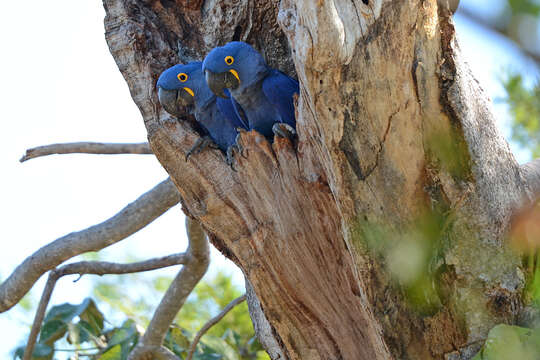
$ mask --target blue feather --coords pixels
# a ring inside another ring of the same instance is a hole
[[[294,128],[295,126],[295,114],[293,94],[299,94],[299,82],[277,70],[273,70],[262,82],[262,90],[270,102],[277,107],[282,121],[288,124]]]
[[[221,150],[226,151],[228,147],[234,144],[238,133],[236,129],[239,127],[248,129],[247,127],[237,115],[230,98],[228,99],[217,98],[208,87],[205,81],[201,66],[203,62],[192,62],[184,65],[178,64],[162,72],[156,86],[168,90],[175,90],[182,91],[186,87],[193,91],[194,97],[194,101],[193,105],[189,110],[204,129]],[[177,78],[179,73],[185,73],[188,79],[182,82]]]
[[[286,123],[294,128],[296,123],[294,107],[293,94],[299,92],[299,85],[297,81],[277,70],[270,68],[259,53],[247,43],[241,42],[230,42],[224,46],[213,49],[206,57],[203,62],[203,72],[209,71],[218,74],[229,72],[235,72],[240,80],[238,86],[229,89],[232,99],[232,103],[239,118],[246,117],[248,129],[257,131],[269,139],[273,137],[272,126],[277,123]],[[235,60],[227,62],[231,57]]]

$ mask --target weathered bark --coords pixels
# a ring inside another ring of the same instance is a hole
[[[522,276],[519,257],[507,249],[505,237],[513,210],[532,195],[525,171],[521,171],[495,126],[488,99],[460,57],[449,10],[437,8],[436,0],[270,1],[238,0],[179,1],[104,0],[106,37],[112,53],[145,120],[152,150],[178,187],[186,210],[203,224],[214,245],[241,267],[260,301],[253,310],[262,309],[264,336],[269,338],[268,324],[274,341],[267,341],[272,359],[469,359],[478,348],[488,331],[496,322],[514,322],[521,305]],[[202,58],[213,46],[237,39],[248,41],[262,51],[271,65],[298,77],[301,84],[297,116],[298,144],[277,138],[272,145],[255,132],[245,133],[240,137],[248,158],[237,157],[236,173],[227,166],[222,153],[211,149],[184,161],[184,155],[198,137],[188,121],[170,119],[159,106],[154,89],[159,73],[172,64]],[[436,301],[420,311],[409,304],[401,283],[392,278],[390,258],[374,250],[373,243],[392,249],[407,240],[419,219],[427,215],[439,219],[432,270]]]

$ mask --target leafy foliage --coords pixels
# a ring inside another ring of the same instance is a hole
[[[513,13],[518,14],[526,14],[534,16],[538,16],[540,13],[540,2],[533,0],[508,0],[508,3]]]
[[[540,157],[540,85],[535,86],[533,89],[528,89],[524,86],[523,79],[520,75],[512,75],[504,83],[508,95],[506,100],[510,107],[511,112],[513,116],[512,133],[512,139],[526,149],[530,149],[534,157]]]
[[[123,287],[113,283],[101,282],[95,289],[96,293],[101,294],[99,298],[107,299],[106,304],[112,309],[115,316],[120,312],[125,317],[141,311],[146,314],[135,319],[124,320],[120,326],[105,326],[112,323],[105,319],[104,312],[99,309],[94,300],[87,298],[80,304],[63,304],[52,307],[45,316],[39,338],[33,354],[33,360],[50,360],[57,357],[59,344],[63,351],[67,344],[69,352],[97,360],[125,360],[137,343],[154,307],[143,299],[131,300],[119,291]],[[234,285],[230,277],[222,273],[217,273],[211,280],[201,282],[196,288],[177,317],[177,324],[172,325],[166,336],[164,346],[182,358],[186,357],[192,340],[199,328],[235,298],[241,295],[240,289]],[[193,360],[265,360],[269,358],[256,339],[248,313],[246,303],[241,303],[199,340]],[[155,278],[150,281],[160,293],[165,291],[170,282],[170,278]],[[18,347],[14,353],[14,359],[22,359],[25,347]]]
[[[33,353],[33,358],[38,359],[52,359],[54,354],[54,346],[57,341],[64,339],[69,343],[80,345],[84,343],[93,342],[94,344],[101,343],[100,337],[104,328],[104,316],[98,309],[95,303],[92,299],[87,298],[80,304],[76,305],[66,303],[52,307],[48,312],[43,321],[37,344]],[[22,358],[24,351],[24,347],[19,347],[15,352],[15,358]]]
[[[540,329],[531,329],[501,324],[496,326],[490,330],[488,337],[483,348],[472,360],[504,360],[508,359],[533,360],[540,358]]]

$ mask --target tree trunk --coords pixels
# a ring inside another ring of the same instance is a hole
[[[496,128],[488,99],[461,59],[450,12],[437,8],[436,0],[284,0],[280,1],[231,0],[104,0],[106,37],[112,53],[143,116],[152,149],[180,191],[184,208],[204,225],[214,245],[242,269],[257,296],[250,304],[259,335],[266,337],[272,359],[469,359],[479,348],[489,329],[499,322],[513,323],[520,309],[524,281],[519,258],[504,242],[513,210],[532,195],[507,144]],[[230,169],[219,150],[208,150],[185,161],[185,154],[198,138],[189,119],[172,119],[159,107],[154,86],[161,71],[174,64],[202,58],[212,48],[232,40],[245,40],[262,52],[270,65],[299,78],[301,91],[297,106],[298,143],[277,138],[272,145],[255,132],[243,133],[240,140],[248,157],[236,156],[236,173]]]

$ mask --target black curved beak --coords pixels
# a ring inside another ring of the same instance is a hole
[[[181,109],[194,103],[194,99],[192,95],[183,89],[175,90],[167,90],[160,87],[158,89],[158,98],[160,103],[165,110],[170,114],[176,116],[182,116],[180,115],[186,112]]]
[[[229,97],[225,94],[224,89],[234,89],[238,87],[240,83],[238,79],[230,72],[214,73],[208,70],[205,70],[205,75],[206,81],[209,87],[213,93],[220,97],[228,99]]]

